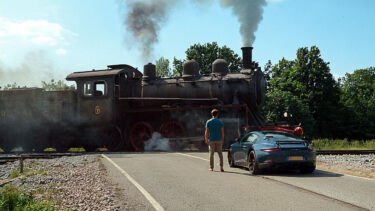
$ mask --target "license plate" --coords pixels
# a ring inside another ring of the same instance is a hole
[[[300,160],[304,160],[303,157],[304,156],[289,156],[289,161],[295,161]]]

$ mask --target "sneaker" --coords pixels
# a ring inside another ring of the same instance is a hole
[[[222,167],[220,171],[223,172],[224,172],[224,169]]]
[[[209,168],[209,171],[213,171],[213,169],[211,168]]]

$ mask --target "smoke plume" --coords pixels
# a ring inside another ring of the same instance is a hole
[[[125,0],[128,9],[126,15],[125,28],[126,26],[127,31],[135,40],[138,45],[140,51],[145,62],[150,61],[153,51],[153,45],[158,42],[158,35],[161,28],[162,28],[168,17],[169,13],[175,4],[183,0]],[[193,0],[196,2],[202,4],[214,1],[220,1],[221,5],[232,9],[234,14],[238,17],[241,25],[240,31],[242,36],[244,46],[251,46],[255,39],[255,33],[258,27],[259,22],[263,19],[263,8],[266,4],[266,0]]]
[[[131,1],[127,0],[127,5],[129,9],[126,18],[125,24],[127,29],[135,39],[138,43],[142,56],[145,61],[149,60],[153,50],[153,46],[158,40],[158,34],[162,25],[166,20],[168,13],[170,9],[177,0],[157,0],[149,1],[145,0]]]
[[[263,7],[267,5],[266,0],[221,0],[221,5],[224,7],[231,7],[234,13],[238,18],[241,24],[240,31],[242,38],[244,46],[252,46],[255,40],[255,32],[257,31],[259,22],[263,19]]]

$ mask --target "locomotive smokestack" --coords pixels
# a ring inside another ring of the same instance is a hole
[[[253,47],[242,47],[241,50],[242,48],[243,58],[243,69],[251,69],[252,63],[252,53]]]

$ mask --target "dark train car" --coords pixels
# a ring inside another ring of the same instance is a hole
[[[71,124],[74,119],[76,111],[75,108],[77,97],[75,91],[45,91],[39,88],[20,88],[0,91],[0,147],[6,152],[15,147],[22,147],[24,151],[39,151],[48,146],[57,147],[58,143],[51,139],[51,134],[55,131],[60,130],[66,126]]]

